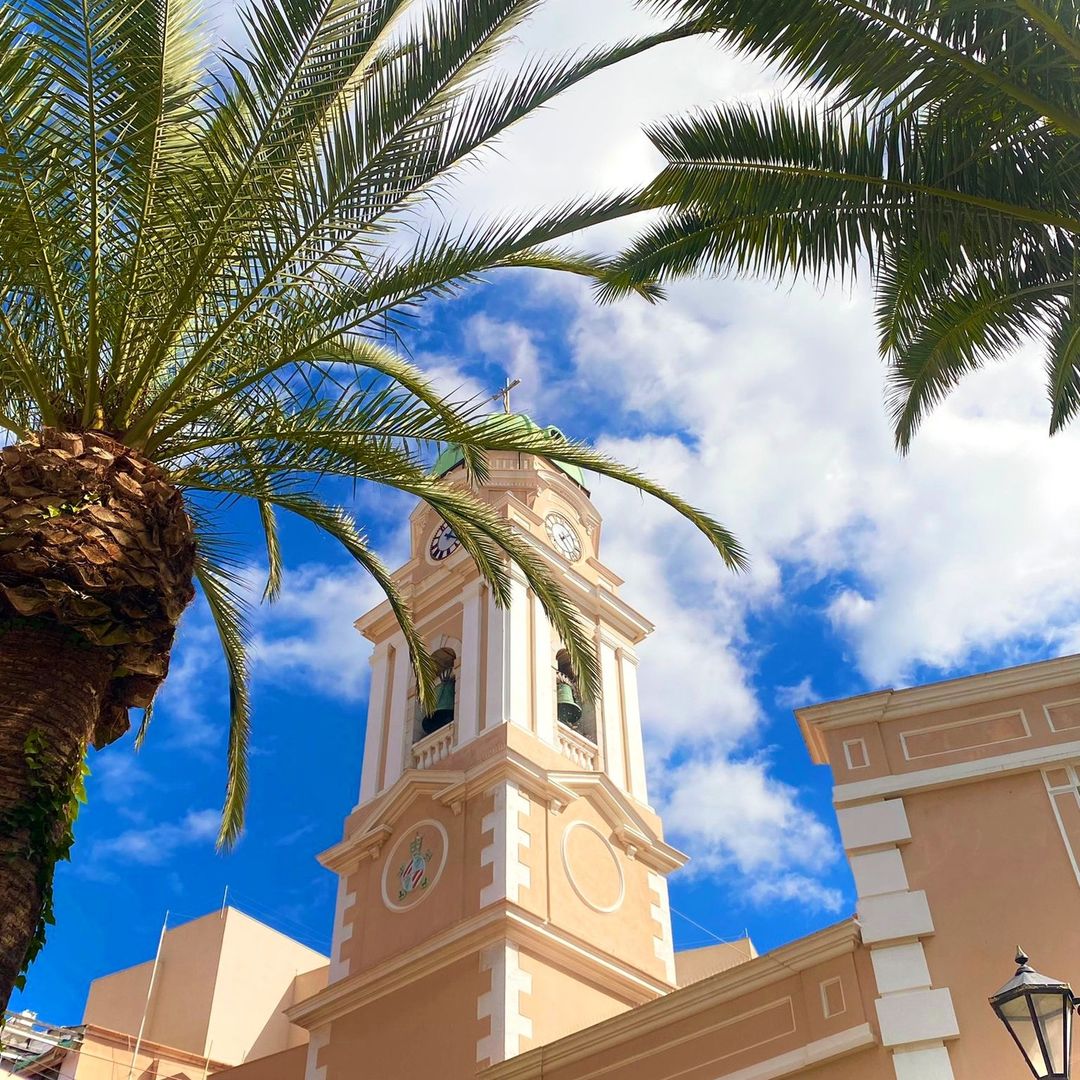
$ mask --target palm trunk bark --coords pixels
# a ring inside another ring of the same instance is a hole
[[[90,645],[75,633],[53,622],[17,618],[0,620],[0,1009],[5,1008],[36,934],[50,890],[57,845],[62,849],[69,825],[68,802],[104,704],[113,667],[108,650]]]

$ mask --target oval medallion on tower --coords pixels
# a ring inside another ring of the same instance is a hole
[[[434,890],[444,869],[448,853],[448,837],[445,829],[439,822],[428,819],[420,822],[405,832],[389,850],[382,876],[382,898],[386,907],[393,911],[406,911],[418,905]]]
[[[599,913],[612,913],[621,906],[625,895],[625,881],[618,855],[608,839],[595,826],[583,821],[573,821],[567,825],[562,838],[562,860],[569,883],[583,903]]]

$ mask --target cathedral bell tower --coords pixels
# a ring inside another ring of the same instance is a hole
[[[666,876],[686,859],[663,841],[661,821],[648,804],[634,649],[653,627],[618,597],[620,579],[600,561],[601,523],[578,470],[533,455],[491,452],[488,482],[476,492],[532,544],[594,629],[603,687],[597,702],[583,701],[563,648],[523,577],[514,571],[511,607],[501,610],[451,530],[423,503],[411,515],[411,558],[395,575],[440,672],[437,707],[427,716],[419,704],[405,642],[386,603],[363,616],[355,625],[374,645],[360,798],[345,824],[344,839],[320,857],[340,878],[329,987],[289,1012],[292,1020],[311,1030],[306,1080],[463,1077],[667,993],[675,983]],[[444,451],[435,468],[451,482],[469,483],[459,450]]]

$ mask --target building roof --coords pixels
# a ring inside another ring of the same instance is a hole
[[[520,413],[513,414],[495,413],[479,422],[477,427],[482,430],[485,425],[497,426],[505,433],[519,431],[524,434],[539,433],[546,434],[553,445],[565,439],[565,435],[555,426],[542,427],[526,414]],[[442,450],[433,469],[434,474],[442,477],[463,463],[464,455],[459,444],[450,443]],[[580,467],[553,460],[552,464],[585,490],[584,475]]]

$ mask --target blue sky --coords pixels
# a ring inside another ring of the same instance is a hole
[[[515,405],[644,469],[719,516],[750,548],[753,570],[734,578],[672,514],[607,481],[594,485],[594,500],[604,516],[603,558],[628,581],[623,594],[658,626],[641,653],[640,680],[653,799],[692,864],[671,883],[676,942],[686,947],[749,932],[764,950],[851,913],[853,898],[830,807],[828,770],[811,766],[790,710],[801,704],[1057,655],[1080,646],[1080,494],[1075,483],[1076,433],[1048,439],[1037,349],[977,376],[934,414],[903,461],[891,449],[869,301],[861,288],[828,291],[755,282],[701,282],[679,286],[659,308],[633,301],[599,309],[582,283],[514,272],[426,309],[407,335],[408,351],[448,392],[494,390],[508,376],[522,378]],[[225,680],[204,611],[197,604],[184,619],[171,674],[143,752],[135,754],[129,737],[91,760],[90,800],[77,826],[74,859],[57,874],[57,926],[15,1005],[57,1023],[78,1022],[90,979],[151,957],[166,909],[179,921],[219,906],[226,888],[236,906],[319,949],[329,948],[335,881],[313,857],[336,840],[359,786],[368,650],[350,624],[375,601],[375,589],[339,553],[302,525],[285,525],[289,573],[280,603],[258,614],[250,825],[234,853],[219,856],[212,847],[224,782]],[[571,193],[625,186],[646,178],[656,165],[639,128],[664,113],[717,98],[770,93],[769,77],[691,41],[608,74],[547,113],[462,184],[456,213],[553,203]],[[629,0],[552,1],[520,47],[541,48],[617,37],[642,25]],[[403,559],[408,501],[365,487],[338,491],[392,562]],[[625,222],[588,239],[591,247],[612,248],[631,232]],[[250,520],[237,512],[230,524],[250,542]],[[260,552],[251,546],[252,575],[259,573]]]
[[[29,1007],[54,1022],[77,1022],[90,979],[151,956],[165,910],[175,922],[220,905],[226,888],[235,905],[318,949],[328,949],[335,883],[313,856],[335,841],[358,788],[365,708],[367,644],[349,626],[376,594],[350,562],[303,525],[287,525],[284,536],[292,568],[281,604],[259,612],[249,829],[234,853],[220,856],[212,848],[222,790],[226,705],[224,674],[204,611],[198,605],[185,616],[171,676],[143,751],[135,754],[129,737],[91,760],[89,802],[78,823],[74,861],[58,868],[57,925],[16,1007]],[[654,781],[654,798],[670,813],[671,837],[699,862],[672,881],[675,939],[683,947],[750,931],[760,949],[769,948],[851,912],[850,879],[836,846],[826,770],[811,766],[790,710],[794,705],[860,692],[879,684],[860,657],[867,637],[835,616],[838,597],[873,595],[883,582],[808,550],[822,543],[807,524],[793,543],[748,537],[756,569],[741,581],[724,571],[679,520],[602,481],[594,490],[605,516],[604,549],[608,563],[627,578],[626,594],[658,623],[654,638],[641,649],[641,678],[651,765],[678,779]],[[710,451],[706,438],[659,400],[654,423],[650,409],[627,405],[624,392],[581,392],[592,381],[582,321],[597,316],[586,293],[557,291],[535,277],[514,274],[456,301],[434,306],[412,333],[412,353],[450,386],[496,386],[507,373],[543,379],[521,390],[537,417],[624,451],[624,457],[662,474],[673,472],[669,443],[700,457]],[[909,682],[1057,653],[1061,630],[1032,626],[933,662],[909,647],[896,670]],[[390,557],[402,557],[407,500],[371,490],[341,493]],[[722,499],[702,497],[718,478],[678,485],[745,535],[747,522]],[[878,525],[857,515],[834,529],[841,551]],[[717,282],[703,289],[742,308],[741,293],[761,287]],[[243,514],[234,516],[234,529],[251,543],[252,574],[258,575],[260,555]],[[785,462],[765,462],[761,483]],[[871,384],[878,376],[872,355],[865,356]],[[662,328],[668,315],[659,308],[649,316]],[[1016,577],[1034,572],[1017,558]]]

